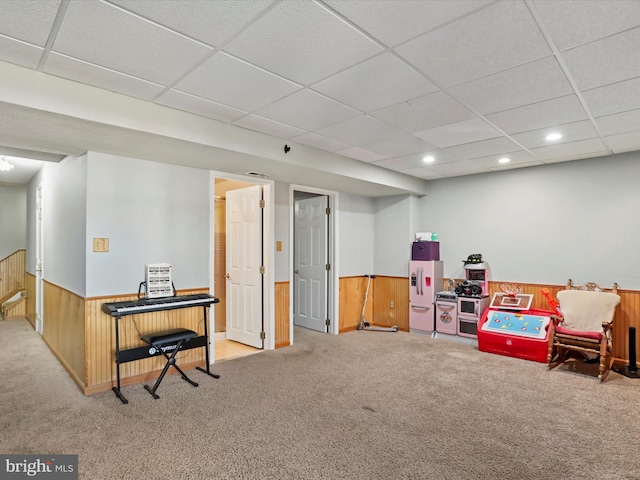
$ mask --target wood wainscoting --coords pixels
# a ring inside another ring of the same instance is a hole
[[[283,282],[275,282],[275,338],[275,349],[291,345],[290,344],[290,318],[289,314],[290,304],[289,281]]]
[[[341,277],[339,281],[339,333],[356,330],[359,324],[361,319],[368,279],[364,276],[354,276],[352,277]],[[375,279],[372,279],[365,314],[365,321],[369,323],[373,323],[373,304]]]

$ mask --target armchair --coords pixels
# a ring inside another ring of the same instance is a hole
[[[571,352],[577,352],[584,355],[593,354],[599,357],[598,379],[602,382],[611,368],[613,361],[611,354],[611,331],[613,327],[613,319],[616,309],[620,302],[620,298],[617,294],[617,282],[610,291],[606,291],[594,283],[588,283],[582,286],[575,286],[570,278],[565,290],[558,291],[557,297],[562,316],[552,315],[549,327],[547,365],[550,370],[565,362]]]

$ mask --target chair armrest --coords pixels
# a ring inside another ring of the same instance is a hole
[[[558,315],[552,314],[550,317],[551,322],[556,326],[563,322],[564,320],[564,318],[563,317]]]

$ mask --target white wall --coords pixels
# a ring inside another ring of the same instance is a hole
[[[431,182],[429,195],[421,199],[422,222],[419,229],[438,231],[441,257],[444,262],[445,276],[463,277],[463,261],[470,253],[481,253],[490,265],[492,279],[511,282],[564,284],[569,277],[578,283],[593,281],[606,287],[617,281],[621,289],[640,289],[640,263],[637,259],[640,233],[640,156],[637,152],[600,159],[590,159]]]
[[[37,186],[43,184],[43,276],[45,280],[84,297],[86,289],[85,238],[87,213],[86,208],[86,156],[80,157],[69,157],[58,163],[46,163],[29,183],[27,203],[27,228],[28,232],[27,261],[27,271],[35,275],[36,232],[35,203]]]
[[[357,276],[368,274],[375,274],[373,261],[374,249],[374,198],[342,193],[339,197],[339,256],[339,277]]]
[[[211,189],[208,171],[91,152],[88,156],[87,189],[87,228],[83,246],[86,250],[87,280],[87,296],[115,295],[137,292],[139,283],[144,281],[145,264],[170,262],[175,289],[206,288],[210,285],[209,276],[211,261],[210,247]],[[93,237],[110,239],[109,253],[93,253],[92,248]]]
[[[27,248],[27,187],[23,185],[0,185],[0,259],[3,259],[18,250]]]
[[[412,206],[417,202],[408,195],[376,198],[374,202],[375,207],[374,228],[374,273],[378,275],[399,276],[408,277],[408,263],[410,259],[412,239],[415,238],[415,232],[412,231],[415,224],[415,217],[411,210]]]

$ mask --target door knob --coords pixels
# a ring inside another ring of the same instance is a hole
[[[231,278],[229,273],[226,273],[224,276],[224,278],[229,279]]]
[[[294,270],[294,274],[298,274],[300,272],[297,270],[298,269]]]

